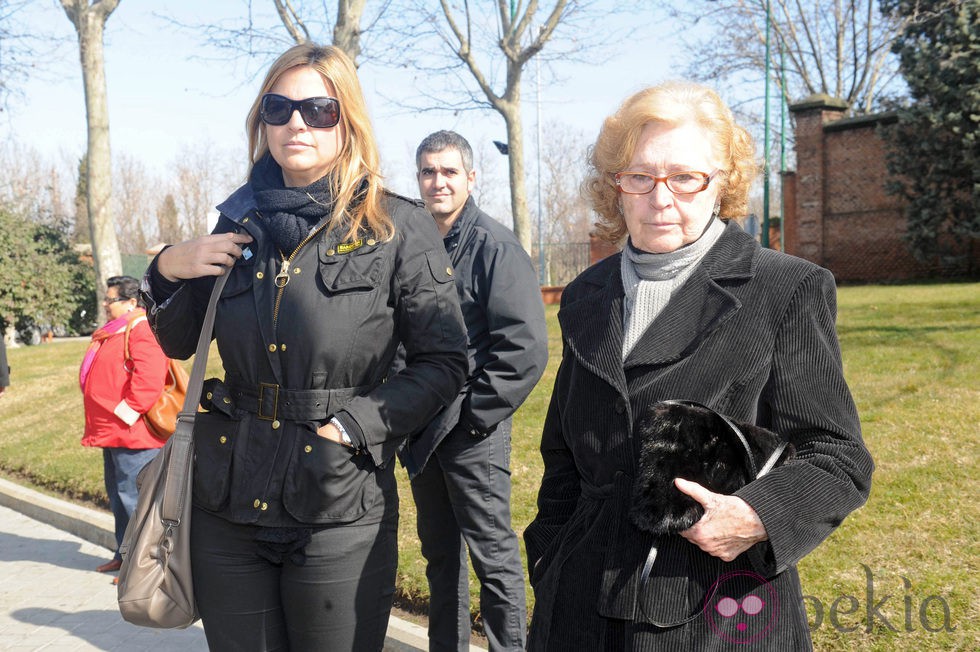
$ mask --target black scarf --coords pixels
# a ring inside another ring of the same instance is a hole
[[[253,167],[250,178],[262,223],[280,250],[285,255],[290,255],[317,224],[332,213],[333,203],[328,175],[305,187],[285,187],[281,168],[268,152]]]

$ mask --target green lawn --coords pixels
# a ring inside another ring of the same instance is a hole
[[[836,533],[799,565],[817,650],[975,650],[980,648],[980,572],[980,511],[977,506],[980,430],[980,284],[841,287],[839,330],[847,376],[861,414],[865,438],[877,465],[870,502],[846,521]],[[79,446],[83,420],[76,370],[87,343],[82,340],[9,350],[14,385],[0,400],[0,469],[10,476],[71,497],[104,504],[100,452]],[[533,519],[535,494],[542,469],[536,445],[561,351],[554,306],[548,310],[552,359],[544,378],[516,417],[513,441],[514,523],[519,532]],[[424,604],[426,589],[423,566],[414,532],[414,507],[403,481],[400,545],[399,590],[402,603]],[[475,603],[478,588],[474,578],[471,585]]]

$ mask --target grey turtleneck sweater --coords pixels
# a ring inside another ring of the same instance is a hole
[[[674,291],[687,279],[707,252],[726,229],[724,223],[714,217],[705,232],[699,239],[672,252],[659,254],[646,252],[636,249],[629,240],[621,258],[621,273],[625,294],[623,317],[624,329],[624,342],[622,356],[624,360],[645,331],[667,304]]]

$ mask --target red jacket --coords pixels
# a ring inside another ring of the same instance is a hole
[[[160,448],[164,443],[149,432],[141,416],[155,403],[162,393],[166,376],[168,360],[156,340],[145,318],[137,317],[130,334],[131,373],[127,371],[124,362],[124,332],[121,330],[104,341],[95,356],[84,387],[85,431],[82,440],[83,446],[140,449]]]

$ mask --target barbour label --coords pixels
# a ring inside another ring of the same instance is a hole
[[[364,245],[363,239],[357,239],[357,240],[350,242],[338,244],[336,248],[338,254],[346,254],[351,252],[359,248]]]

